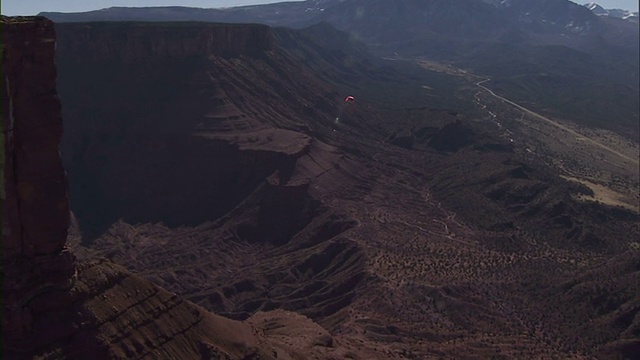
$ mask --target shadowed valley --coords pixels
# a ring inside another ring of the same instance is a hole
[[[31,280],[12,284],[15,295],[3,309],[3,350],[29,358],[76,358],[96,351],[106,358],[275,358],[380,359],[460,357],[495,358],[631,358],[639,347],[639,211],[633,205],[638,176],[624,149],[613,143],[636,131],[627,123],[610,133],[611,144],[575,124],[576,133],[587,135],[586,153],[614,149],[591,163],[552,134],[552,125],[488,92],[513,85],[494,77],[491,85],[464,64],[409,56],[374,57],[363,43],[324,22],[297,30],[259,25],[182,22],[84,22],[55,24],[55,67],[52,46],[24,45],[22,36],[53,38],[53,24],[38,17],[3,33],[3,67],[27,75],[25,65],[48,69],[46,87],[43,81],[14,75],[3,83],[3,100],[3,145],[18,165],[8,166],[3,155],[3,173],[17,173],[3,190],[3,229],[6,199],[50,204],[57,228],[32,225],[48,238],[57,233],[55,251],[31,252],[21,241],[3,236],[3,299],[8,290],[6,259],[47,255],[47,264],[58,264],[54,289],[45,286],[34,296],[26,283],[51,283],[41,270]],[[34,151],[56,166],[60,198],[31,197],[50,176],[46,167],[36,177],[21,168],[40,163],[17,155],[29,147],[14,139],[37,142],[28,111],[37,100],[57,105],[41,118],[54,119],[57,137]],[[620,180],[602,186],[623,196],[621,207],[596,201],[592,183],[615,177]],[[7,119],[26,125],[10,142]],[[49,217],[23,206],[23,219]],[[69,183],[68,198],[57,152],[57,142]],[[507,90],[517,104],[525,96]],[[344,96],[353,95],[357,101],[346,105]],[[33,335],[44,340],[29,348]],[[22,226],[21,219],[10,219],[11,226]],[[24,89],[40,94],[34,101]],[[564,127],[575,126],[553,117]]]

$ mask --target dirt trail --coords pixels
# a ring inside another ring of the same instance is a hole
[[[491,95],[504,102],[517,108],[525,113],[544,121],[577,137],[584,138],[584,141],[605,150],[618,156],[625,160],[629,161],[633,164],[638,165],[640,164],[639,160],[632,158],[609,147],[583,134],[577,132],[568,127],[528,109],[508,99],[496,94],[488,88],[481,84],[491,80],[492,79],[485,79],[476,83],[476,86],[487,91]]]

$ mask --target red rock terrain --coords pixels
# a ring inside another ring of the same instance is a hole
[[[100,348],[105,357],[250,358],[432,358],[436,357],[503,358],[631,357],[638,348],[638,216],[628,211],[580,202],[573,195],[586,190],[561,179],[552,170],[521,155],[520,148],[495,135],[491,128],[454,108],[459,100],[424,96],[423,85],[448,87],[441,77],[413,74],[413,78],[388,68],[378,68],[360,52],[351,52],[343,40],[332,42],[332,31],[311,28],[300,32],[251,25],[231,27],[249,38],[228,34],[234,45],[206,42],[231,29],[225,24],[58,24],[57,60],[65,129],[61,150],[70,179],[71,204],[75,215],[70,238],[79,257],[103,256],[121,265],[91,259],[79,266],[72,312],[61,316],[78,325],[80,331],[42,351],[52,356]],[[341,110],[341,98],[348,91],[356,96],[358,105]],[[232,319],[213,316],[189,301]],[[194,53],[193,44],[204,48]]]
[[[340,346],[329,333],[311,320],[295,313],[280,311],[257,314],[246,322],[239,322],[215,315],[173,293],[166,291],[114,264],[102,259],[86,259],[77,263],[66,245],[69,222],[69,198],[67,194],[67,179],[58,150],[62,129],[62,120],[56,88],[56,68],[53,60],[56,38],[53,23],[43,18],[2,18],[3,93],[2,97],[2,359],[122,359],[145,358],[206,359],[301,359],[309,356],[327,358],[345,358],[351,351],[349,346]]]
[[[596,289],[606,277],[594,274],[595,281],[581,277],[604,262],[636,261],[637,214],[576,201],[573,196],[586,190],[561,179],[545,166],[527,160],[515,146],[492,133],[491,127],[442,107],[442,100],[419,98],[419,81],[388,69],[377,69],[359,52],[350,52],[343,36],[321,27],[304,31],[270,30],[275,40],[264,44],[263,51],[230,54],[205,52],[201,58],[116,58],[108,64],[96,60],[88,43],[85,52],[65,52],[66,44],[88,32],[97,39],[108,38],[110,33],[127,34],[113,54],[133,53],[131,37],[145,36],[162,37],[166,27],[189,34],[197,24],[159,24],[153,34],[146,25],[61,24],[58,60],[64,81],[61,86],[68,122],[63,151],[73,182],[85,187],[72,196],[87,252],[111,258],[157,284],[222,315],[243,320],[272,309],[295,310],[318,322],[343,344],[375,352],[375,358],[430,357],[579,357],[599,353],[604,345],[612,357],[629,355],[637,344],[638,270],[620,267],[612,293],[599,300]],[[356,91],[357,105],[345,110],[338,125],[334,123],[344,91]],[[571,329],[590,320],[604,325],[593,328],[585,325],[578,335]],[[578,283],[586,297],[562,285],[567,281]],[[221,25],[205,25],[211,32]],[[568,308],[555,304],[570,300]],[[370,358],[357,352],[352,357]]]
[[[3,17],[2,30],[2,129],[3,133],[2,186],[2,349],[28,349],[33,343],[44,344],[56,333],[51,329],[44,329],[54,321],[42,315],[48,307],[63,308],[71,304],[63,298],[46,305],[42,303],[43,294],[68,291],[75,275],[75,259],[65,246],[70,213],[67,190],[67,180],[57,148],[62,135],[61,106],[56,94],[56,69],[53,60],[55,44],[55,34],[51,22],[11,20]],[[38,339],[31,337],[34,331],[41,335]]]

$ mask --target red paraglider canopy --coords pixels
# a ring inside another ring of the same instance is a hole
[[[355,101],[355,98],[353,96],[349,95],[344,98],[344,102],[346,103],[350,103]]]

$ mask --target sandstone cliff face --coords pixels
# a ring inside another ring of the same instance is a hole
[[[273,37],[269,28],[256,25],[176,24],[59,24],[57,62],[60,75],[60,95],[64,104],[65,133],[61,147],[64,164],[69,174],[73,209],[87,242],[100,235],[119,219],[134,223],[161,222],[169,226],[196,225],[219,218],[233,209],[277,170],[286,184],[298,160],[309,152],[314,142],[310,133],[318,128],[327,133],[336,109],[328,88],[277,49],[271,50]],[[292,231],[283,231],[277,238],[286,238]],[[292,204],[293,210],[310,204]],[[265,196],[281,196],[277,191]]]
[[[253,321],[239,322],[214,315],[174,294],[160,288],[105,260],[90,260],[76,263],[74,257],[66,248],[69,208],[66,177],[58,150],[62,129],[60,106],[56,93],[56,68],[54,64],[55,34],[52,22],[43,18],[3,18],[2,24],[2,219],[2,359],[9,359],[125,359],[138,358],[209,359],[342,358],[356,349],[337,347],[332,336],[308,318],[289,312],[260,313]],[[283,153],[294,156],[305,147],[307,138],[299,137],[299,147],[281,149]],[[267,143],[258,143],[255,152],[271,150]],[[286,132],[269,136],[291,136]],[[240,141],[237,146],[253,147]]]
[[[126,63],[130,63],[192,57],[213,54],[224,55],[253,54],[273,48],[271,28],[263,25],[249,25],[186,23],[174,23],[160,26],[156,24],[134,23],[82,23],[78,24],[65,24],[59,38],[59,51],[76,60],[106,62],[116,60]]]
[[[65,246],[70,213],[66,177],[58,150],[62,132],[61,106],[56,92],[56,69],[54,64],[55,38],[53,23],[43,18],[10,18],[2,17],[2,129],[3,133],[2,198],[2,349],[30,346],[32,341],[45,340],[32,338],[33,332],[41,323],[41,309],[34,306],[32,300],[42,293],[55,289],[69,289],[75,271],[74,258]]]

